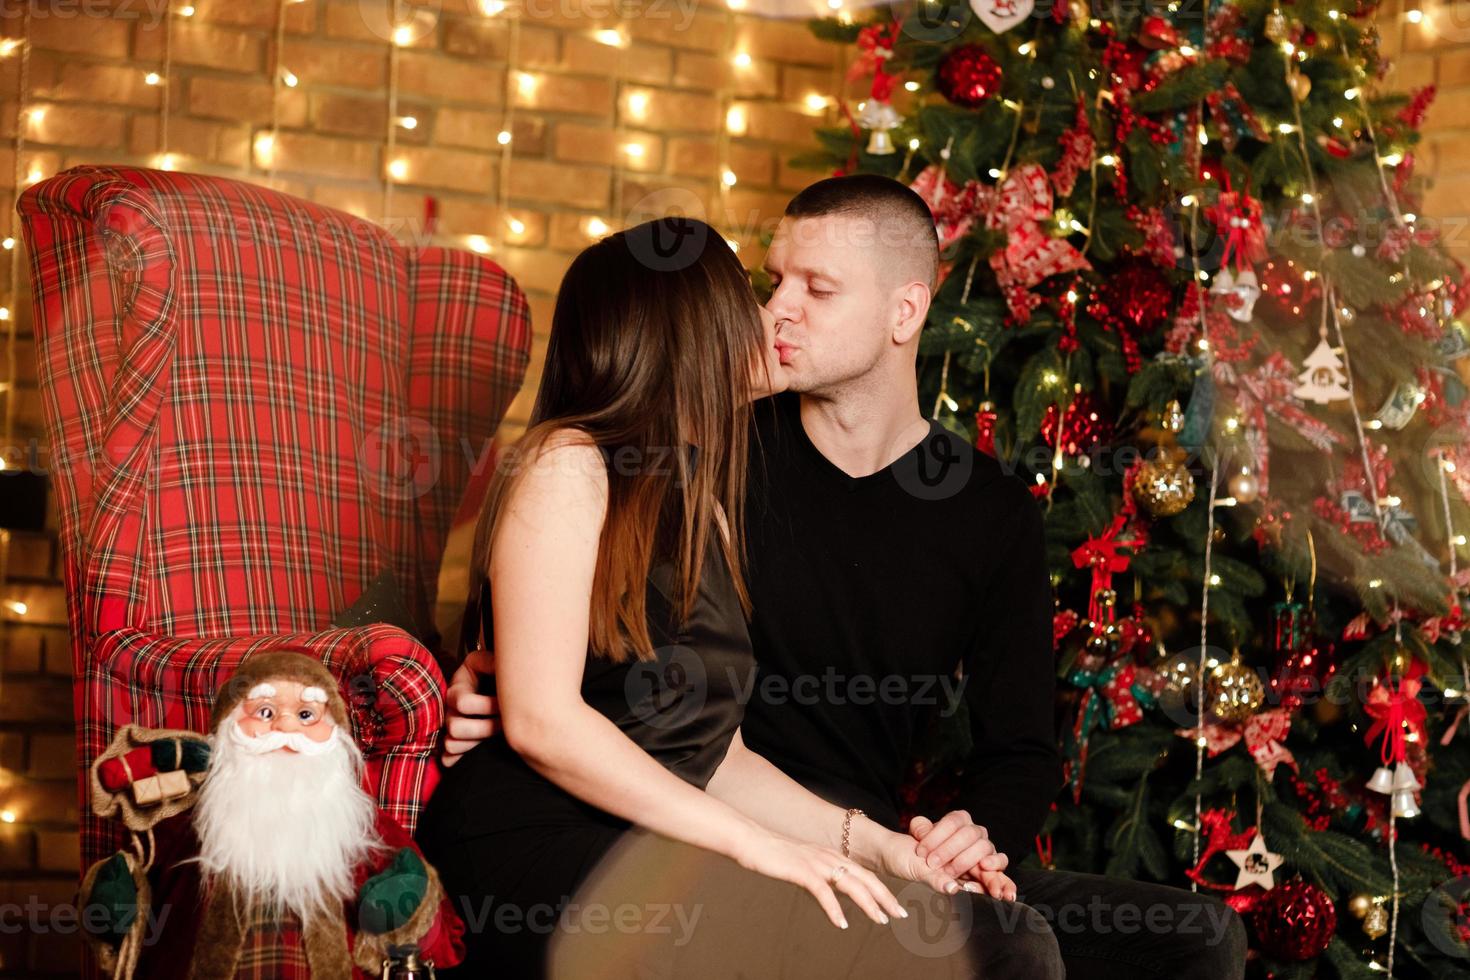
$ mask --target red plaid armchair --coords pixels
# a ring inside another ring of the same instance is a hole
[[[135,168],[82,166],[28,188],[17,203],[30,256],[40,376],[60,521],[79,737],[83,866],[117,847],[115,832],[89,815],[85,770],[123,723],[204,729],[216,688],[246,654],[285,641],[315,648],[341,680],[369,766],[369,790],[410,830],[434,783],[433,755],[442,718],[442,676],[432,652],[398,626],[329,627],[386,570],[422,636],[430,637],[444,539],[472,471],[488,459],[491,436],[523,378],[531,344],[527,304],[513,280],[495,263],[462,251],[402,246],[375,224],[260,187],[222,178]]]

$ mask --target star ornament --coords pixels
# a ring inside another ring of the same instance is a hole
[[[1225,854],[1241,869],[1234,887],[1239,890],[1253,883],[1260,885],[1268,891],[1274,887],[1273,873],[1283,862],[1283,857],[1279,854],[1267,851],[1264,838],[1258,831],[1247,850],[1228,850]]]

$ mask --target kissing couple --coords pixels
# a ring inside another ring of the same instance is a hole
[[[691,218],[663,218],[606,237],[573,260],[558,294],[531,425],[491,482],[475,537],[465,659],[449,685],[443,778],[421,817],[417,838],[466,922],[467,961],[451,976],[568,977],[971,977],[1235,980],[1244,974],[1245,934],[1238,916],[1217,899],[1166,886],[1021,865],[1062,782],[1054,725],[1053,605],[1039,509],[1024,482],[920,412],[916,368],[920,337],[938,281],[939,250],[930,209],[908,186],[874,175],[819,180],[790,201],[764,261],[772,292],[762,307],[745,270],[717,231]],[[919,738],[935,713],[964,714],[970,743],[956,810],[901,822],[901,788]],[[1144,932],[1072,912],[1131,909],[1151,925]]]

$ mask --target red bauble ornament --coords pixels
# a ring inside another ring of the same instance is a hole
[[[1148,15],[1142,21],[1138,35],[1138,43],[1144,47],[1155,50],[1178,47],[1181,42],[1181,36],[1175,27],[1162,15]]]
[[[1101,407],[1094,395],[1088,391],[1075,394],[1066,411],[1060,433],[1058,431],[1058,407],[1054,404],[1048,407],[1041,424],[1041,434],[1047,445],[1056,449],[1060,440],[1062,453],[1069,458],[1088,453],[1097,444],[1109,441],[1113,434],[1113,424],[1103,416]]]
[[[1110,315],[1118,317],[1126,327],[1136,334],[1152,332],[1170,315],[1174,291],[1165,273],[1152,260],[1140,258],[1121,261],[1110,272],[1098,291],[1098,298]]]
[[[1278,885],[1269,891],[1255,904],[1251,918],[1261,950],[1273,958],[1289,962],[1302,962],[1319,956],[1329,944],[1336,926],[1336,912],[1330,897],[1318,887],[1300,878],[1294,878]]]
[[[1291,260],[1271,259],[1259,272],[1259,281],[1263,296],[1282,313],[1299,317],[1314,302],[1321,297],[1320,279],[1305,280],[1301,268]]]
[[[979,45],[971,43],[957,46],[940,61],[937,71],[937,87],[944,97],[955,104],[971,108],[979,107],[999,91],[1002,74],[1001,66]]]
[[[981,403],[976,415],[976,421],[977,435],[975,443],[975,448],[988,455],[995,457],[994,437],[998,416],[995,404],[987,400]]]

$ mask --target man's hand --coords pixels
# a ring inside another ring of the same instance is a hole
[[[916,841],[916,852],[931,867],[959,878],[978,882],[987,894],[996,899],[1015,900],[1016,886],[1003,872],[1008,865],[1008,857],[996,850],[985,828],[974,823],[967,812],[960,810],[945,814],[937,823],[918,815],[910,822],[909,831]]]
[[[481,741],[499,733],[497,698],[477,693],[481,676],[493,675],[495,669],[493,652],[485,650],[473,650],[468,653],[463,663],[454,673],[446,695],[447,713],[441,759],[446,767],[451,766]]]

